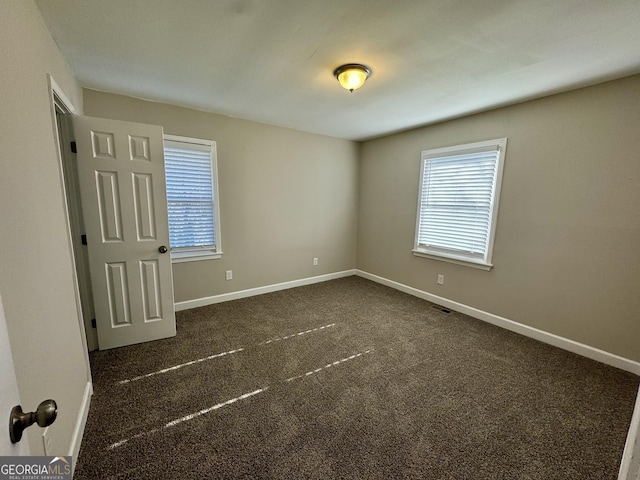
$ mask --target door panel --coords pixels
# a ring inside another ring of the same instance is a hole
[[[87,239],[94,300],[99,348],[105,349],[174,336],[176,331],[170,253],[160,254],[159,247],[169,245],[162,127],[96,118],[73,116],[78,156],[78,171]]]
[[[111,323],[111,327],[118,327],[131,324],[130,316],[129,295],[129,291],[127,279],[126,263],[122,262],[106,264],[107,293],[109,304],[109,316]]]
[[[146,322],[158,320],[162,319],[162,312],[160,284],[158,261],[156,260],[140,261],[141,273],[141,277],[143,285],[144,318]]]
[[[103,242],[123,242],[120,198],[117,172],[112,172],[96,171],[96,184],[98,207],[100,214],[101,237]]]

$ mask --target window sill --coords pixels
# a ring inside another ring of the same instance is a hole
[[[446,256],[441,254],[437,254],[414,249],[412,252],[414,256],[422,257],[445,262],[452,263],[465,266],[483,270],[488,271],[492,269],[493,265],[479,261],[475,261],[462,257],[450,256]]]
[[[201,251],[194,251],[190,252],[185,251],[181,252],[171,252],[171,263],[180,263],[198,261],[220,259],[223,252]]]

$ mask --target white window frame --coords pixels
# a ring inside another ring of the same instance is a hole
[[[214,234],[216,243],[214,247],[206,246],[202,246],[171,248],[171,259],[172,263],[177,263],[206,260],[217,259],[222,257],[220,217],[218,179],[216,142],[211,140],[164,134],[164,142],[169,142],[182,143],[186,146],[191,145],[197,145],[210,147],[212,176],[214,200],[214,226],[215,230]]]
[[[467,144],[421,151],[421,167],[416,219],[413,254],[417,256],[442,261],[463,265],[489,271],[493,266],[492,260],[503,171],[507,140],[506,138],[497,139]],[[491,203],[490,224],[488,230],[488,239],[486,251],[482,259],[470,253],[466,254],[458,250],[439,248],[418,244],[421,214],[421,202],[423,195],[423,191],[426,187],[424,180],[425,162],[434,159],[458,155],[475,150],[487,149],[495,146],[498,153]]]

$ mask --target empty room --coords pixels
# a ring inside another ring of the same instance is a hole
[[[74,479],[197,479],[208,478],[640,480],[640,134],[640,3],[635,0],[590,1],[292,1],[6,0],[0,3],[0,196],[0,363],[2,367],[0,409],[10,427],[0,441],[1,470],[41,458],[65,467]]]

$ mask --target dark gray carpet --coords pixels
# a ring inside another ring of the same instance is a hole
[[[536,479],[615,480],[639,382],[638,377],[518,335],[455,312],[446,315],[427,302],[357,277],[352,277],[177,313],[178,334],[175,338],[90,354],[95,391],[76,471],[75,479],[206,479],[210,478],[319,479]]]

